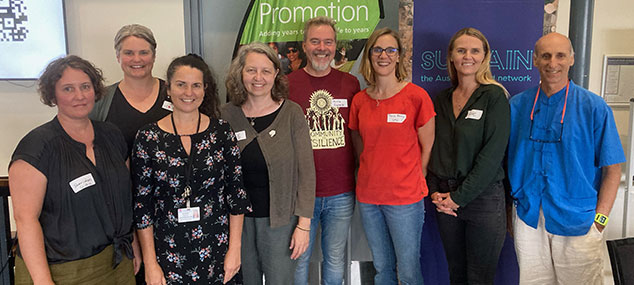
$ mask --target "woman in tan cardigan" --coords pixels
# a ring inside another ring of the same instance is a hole
[[[252,43],[241,48],[236,59],[232,62],[226,83],[227,89],[231,102],[222,107],[222,118],[228,121],[234,130],[241,152],[245,187],[252,203],[253,212],[246,215],[243,232],[242,249],[244,284],[261,284],[263,274],[268,284],[292,284],[297,258],[306,250],[309,241],[310,219],[313,213],[315,190],[315,170],[307,125],[301,108],[295,103],[286,99],[288,95],[288,84],[285,76],[280,71],[280,62],[274,51],[266,45],[259,43]]]

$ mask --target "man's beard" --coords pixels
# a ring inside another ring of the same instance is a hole
[[[312,68],[317,71],[323,71],[327,70],[330,66],[330,62],[325,62],[322,64],[320,64],[314,61],[311,61],[310,63]]]

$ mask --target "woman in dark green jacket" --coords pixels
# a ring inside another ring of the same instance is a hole
[[[464,28],[457,32],[451,39],[448,50],[447,64],[452,86],[434,98],[434,107],[437,113],[436,122],[436,140],[432,150],[427,180],[432,200],[438,212],[438,224],[449,266],[450,280],[452,284],[493,284],[499,256],[504,240],[506,223],[502,163],[509,135],[510,113],[506,89],[493,79],[490,69],[491,51],[487,40],[481,32],[473,28]]]

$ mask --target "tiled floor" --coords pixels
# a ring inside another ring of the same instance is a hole
[[[614,285],[611,268],[609,256],[607,251],[607,247],[605,248],[604,269],[604,285]],[[351,285],[361,285],[359,271],[359,262],[353,261],[351,265]],[[513,285],[511,284],[501,284],[504,285]]]

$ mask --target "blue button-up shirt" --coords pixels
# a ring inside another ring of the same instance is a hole
[[[510,101],[511,109],[511,131],[508,149],[509,166],[509,177],[512,188],[512,194],[516,201],[517,214],[528,226],[537,227],[541,206],[545,219],[545,228],[549,233],[566,236],[577,236],[586,234],[593,222],[602,175],[601,167],[624,162],[625,158],[616,127],[612,111],[600,96],[575,85],[571,80],[563,125],[561,121],[566,92],[566,87],[549,97],[541,90],[535,106],[533,125],[530,118],[536,93],[537,87],[525,91],[512,97]]]

